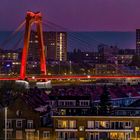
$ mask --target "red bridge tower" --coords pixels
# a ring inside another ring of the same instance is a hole
[[[38,36],[39,47],[40,55],[40,63],[41,73],[42,75],[46,75],[47,74],[46,69],[46,64],[45,51],[43,39],[42,24],[42,16],[40,12],[34,13],[29,11],[28,13],[27,11],[26,20],[25,30],[24,39],[24,45],[22,53],[21,67],[20,72],[20,78],[24,80],[26,77],[26,68],[27,58],[29,46],[30,37],[31,27],[34,24],[36,24],[36,28]]]

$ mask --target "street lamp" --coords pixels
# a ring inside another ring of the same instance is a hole
[[[135,127],[135,139],[139,139],[138,138],[137,134],[140,129],[139,127]]]
[[[72,67],[71,63],[73,62],[69,61],[70,71],[70,76],[72,73]]]
[[[5,140],[7,140],[7,115],[8,107],[6,107],[4,108],[5,116]]]

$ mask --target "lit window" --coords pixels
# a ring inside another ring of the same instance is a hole
[[[64,120],[58,120],[58,128],[68,128],[68,121]]]
[[[110,138],[113,139],[125,139],[125,135],[126,134],[122,133],[111,132],[110,134]]]
[[[50,137],[50,132],[48,131],[44,131],[43,134],[43,139],[49,139]]]
[[[125,128],[128,127],[126,128],[131,128],[131,122],[125,122]]]
[[[62,51],[63,53],[62,49],[63,45],[62,47],[62,33],[60,33],[60,42],[59,53],[60,53],[59,56],[59,60],[62,61]]]
[[[26,135],[26,139],[29,140],[33,140],[34,138],[34,132],[27,132]]]
[[[109,126],[109,122],[107,121],[100,121],[99,124],[101,128],[108,128]]]
[[[80,137],[79,140],[84,140],[84,138],[82,137]]]
[[[88,128],[94,128],[94,121],[88,121]]]
[[[70,122],[69,120],[69,128],[76,128],[76,121],[75,120],[71,120]]]
[[[16,139],[21,140],[19,139],[23,139],[23,133],[21,129],[21,131],[17,130],[19,131],[16,131]]]

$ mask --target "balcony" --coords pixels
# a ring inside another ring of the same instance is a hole
[[[56,140],[78,140],[78,138],[56,138]]]
[[[27,129],[26,127],[25,132],[35,132],[35,129],[31,128],[33,129]]]
[[[88,132],[133,132],[133,128],[86,128],[85,131]]]
[[[69,128],[59,128],[54,130],[57,132],[77,132],[78,130],[79,129]]]

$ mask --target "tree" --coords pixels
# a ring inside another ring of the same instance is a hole
[[[1,106],[5,107],[9,105],[14,99],[15,98],[20,95],[26,92],[26,90],[24,86],[22,85],[17,84],[13,81],[4,81],[0,83],[0,102]]]
[[[132,66],[135,66],[140,67],[140,56],[136,55],[134,55],[132,59],[132,62],[128,65]]]
[[[110,94],[106,86],[104,86],[104,90],[101,96],[100,97],[99,110],[99,115],[110,115],[112,111],[112,106],[110,98]]]

